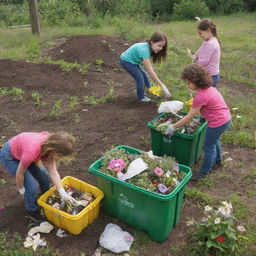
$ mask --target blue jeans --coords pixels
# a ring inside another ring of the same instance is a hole
[[[199,175],[206,175],[210,173],[212,169],[213,165],[214,165],[222,160],[221,149],[220,136],[228,129],[232,122],[231,120],[221,126],[214,128],[207,127],[206,132],[204,144],[204,160],[200,170]]]
[[[151,86],[151,84],[147,74],[145,70],[138,64],[139,65],[132,64],[123,60],[120,57],[120,63],[123,68],[135,79],[137,92],[137,96],[139,100],[143,99],[145,96],[144,89],[144,85],[148,88],[152,87]]]
[[[220,75],[218,74],[216,75],[211,76],[212,80],[212,86],[215,87],[220,79]]]
[[[37,201],[39,190],[39,185],[42,193],[46,192],[50,187],[50,182],[48,173],[44,167],[38,168],[33,162],[27,169],[24,174],[24,182],[25,192],[24,196],[25,204],[25,208],[29,211],[36,211],[38,208]],[[0,163],[8,170],[11,175],[15,177],[17,169],[19,162],[19,160],[13,158],[13,157],[10,150],[10,143],[9,141],[4,144],[4,145],[1,151],[0,152]]]

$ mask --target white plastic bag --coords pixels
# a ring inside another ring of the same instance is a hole
[[[126,180],[131,178],[139,174],[145,170],[148,169],[148,165],[144,162],[142,158],[138,158],[134,160],[129,164],[129,165],[127,169],[127,171],[124,175],[123,180]]]
[[[129,251],[134,239],[128,232],[122,230],[119,226],[115,224],[110,223],[108,224],[107,224],[104,231],[101,235],[99,242],[100,246],[115,253],[120,253],[125,251]]]
[[[173,113],[174,114],[175,114],[183,108],[184,104],[183,102],[179,101],[168,101],[166,102],[162,102],[159,107],[158,109],[158,113],[169,112]]]

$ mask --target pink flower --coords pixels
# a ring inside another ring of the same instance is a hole
[[[109,163],[108,169],[113,170],[118,172],[122,171],[125,167],[126,166],[125,162],[121,159],[112,159]]]
[[[155,168],[154,172],[158,177],[162,176],[164,172],[161,168],[157,167],[158,168]]]

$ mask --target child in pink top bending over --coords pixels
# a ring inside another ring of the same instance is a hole
[[[49,175],[51,180],[63,199],[72,203],[74,202],[74,198],[68,195],[62,186],[60,176],[57,170],[58,163],[63,158],[73,157],[73,148],[75,141],[74,137],[66,133],[53,133],[51,134],[47,132],[36,133],[32,132],[25,132],[19,134],[8,141],[4,144],[0,152],[0,163],[8,170],[10,174],[16,178],[16,183],[19,193],[24,196],[25,203],[25,207],[27,210],[30,217],[37,221],[43,220],[37,204],[37,200],[40,186],[41,193],[45,192],[50,188],[50,184]]]
[[[219,72],[220,58],[221,53],[219,41],[217,37],[217,32],[216,25],[209,19],[202,19],[197,27],[199,35],[204,41],[203,43],[195,54],[191,56],[194,61],[198,64],[204,66],[210,75],[212,79],[212,86],[216,86],[220,78]]]
[[[200,170],[201,171],[191,178],[196,181],[204,177],[211,172],[213,167],[216,165],[220,165],[222,160],[220,137],[229,127],[231,124],[231,116],[230,111],[223,98],[217,89],[211,86],[212,82],[210,75],[202,65],[193,64],[183,69],[182,78],[186,83],[189,89],[195,91],[195,94],[193,100],[193,104],[188,114],[172,126],[168,132],[170,134],[179,128],[190,122],[194,117],[196,115],[200,113],[208,122],[204,143],[204,160]]]

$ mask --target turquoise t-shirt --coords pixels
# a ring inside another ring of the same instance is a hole
[[[135,65],[140,64],[143,60],[144,59],[149,59],[151,55],[149,44],[148,42],[144,42],[142,43],[137,43],[128,48],[127,50],[120,55],[120,58],[125,61]]]

